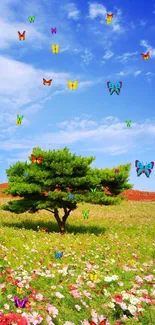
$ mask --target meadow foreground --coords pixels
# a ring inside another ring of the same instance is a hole
[[[6,314],[13,312],[24,315],[28,320],[29,324],[43,324],[55,325],[60,324],[71,325],[88,324],[88,320],[94,320],[97,325],[103,318],[107,318],[106,325],[123,324],[155,325],[155,202],[135,202],[129,201],[117,206],[99,206],[87,204],[80,204],[78,209],[71,213],[67,225],[67,233],[63,235],[58,234],[57,224],[51,214],[43,210],[33,215],[27,213],[16,215],[1,209],[0,228],[0,310]],[[15,308],[14,295],[21,299],[28,297],[28,302],[24,308]],[[83,219],[82,210],[90,210],[89,219]],[[63,257],[56,260],[54,252],[63,252]],[[9,199],[0,197],[0,204],[6,203]],[[37,231],[38,228],[47,228],[47,232]],[[22,288],[22,293],[17,292],[17,287]]]

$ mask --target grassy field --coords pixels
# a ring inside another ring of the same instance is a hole
[[[71,213],[67,225],[67,233],[63,235],[59,234],[57,225],[52,214],[43,210],[33,215],[27,213],[16,215],[6,211],[0,211],[0,298],[0,310],[6,314],[11,311],[25,315],[29,321],[29,324],[69,325],[73,324],[78,325],[82,324],[87,325],[89,320],[94,320],[98,325],[104,316],[107,320],[105,325],[124,324],[131,325],[136,324],[155,325],[155,206],[155,202],[123,202],[120,206],[98,206],[87,204],[81,204],[77,210]],[[20,300],[27,296],[29,302],[24,309],[15,307],[14,296],[18,296]],[[62,251],[64,256],[60,259],[55,259],[54,251]],[[81,211],[90,209],[89,219],[84,219]],[[48,232],[37,231],[37,226],[48,228]],[[6,198],[0,198],[0,206],[9,200]],[[97,275],[97,280],[90,280],[90,274]],[[16,292],[17,286],[22,288],[22,294]]]

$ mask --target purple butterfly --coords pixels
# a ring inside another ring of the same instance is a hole
[[[23,300],[18,300],[20,299],[16,296],[15,295],[14,299],[16,307],[17,308],[25,308],[26,303],[28,302],[28,298],[24,298]]]
[[[115,169],[115,173],[118,173],[119,171],[119,169]]]
[[[53,35],[55,33],[56,35],[56,26],[55,28],[51,28],[51,31]]]

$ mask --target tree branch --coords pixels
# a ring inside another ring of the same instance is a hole
[[[50,210],[46,208],[43,210],[46,210],[54,214],[54,213],[55,212]]]
[[[71,209],[67,210],[66,206],[65,208],[64,206],[64,211],[65,213],[63,217],[62,218],[63,222],[65,223],[71,211]]]

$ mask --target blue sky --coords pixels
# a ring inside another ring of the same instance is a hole
[[[0,184],[7,181],[5,169],[18,161],[26,161],[31,152],[33,147],[38,146],[45,150],[69,147],[71,152],[84,156],[97,156],[93,166],[100,168],[112,168],[121,164],[132,163],[130,181],[137,190],[155,191],[155,169],[148,180],[144,174],[137,178],[134,163],[136,159],[145,162],[155,161],[155,91],[153,86],[155,78],[155,3],[137,0],[89,2],[82,1],[70,2],[65,0],[61,1],[32,0],[23,5],[23,1],[15,0],[1,0],[0,37],[0,112]],[[119,97],[114,93],[111,97],[106,86],[107,81],[114,83],[122,80],[123,84]],[[79,83],[76,91],[68,90],[67,81],[77,79]],[[106,12],[115,13],[111,26],[106,24]],[[51,44],[60,44],[60,54],[52,54]],[[17,114],[24,115],[23,123],[20,127],[15,124]],[[17,31],[22,32],[26,30],[26,41],[19,41]],[[42,78],[53,79],[52,85],[48,87],[43,85]],[[151,60],[142,60],[141,53],[145,53],[150,50]],[[27,16],[35,15],[35,23],[30,23]],[[57,27],[57,34],[51,34],[51,27]],[[132,120],[130,129],[126,125],[125,120]]]

